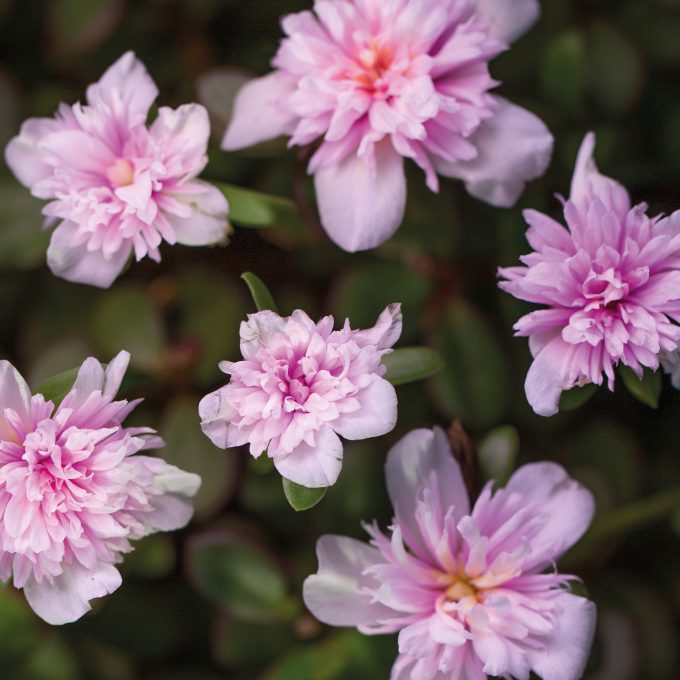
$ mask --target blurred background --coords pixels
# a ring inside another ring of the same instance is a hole
[[[680,397],[665,380],[656,410],[635,399],[619,384],[618,392],[579,390],[554,419],[536,417],[527,406],[522,386],[530,358],[526,340],[512,338],[512,323],[530,308],[496,290],[496,269],[528,251],[520,210],[494,210],[470,198],[459,183],[444,181],[440,195],[429,194],[419,170],[410,167],[407,219],[396,236],[375,252],[347,256],[325,238],[318,224],[310,182],[305,173],[306,153],[275,142],[238,155],[211,150],[207,177],[293,199],[298,208],[275,211],[269,229],[236,228],[229,246],[212,249],[165,248],[161,266],[148,261],[133,266],[109,292],[58,281],[44,266],[48,235],[41,231],[40,205],[0,166],[0,355],[10,359],[35,387],[93,354],[105,362],[124,347],[133,353],[126,397],[146,396],[133,421],[156,427],[168,442],[164,457],[203,476],[194,522],[182,533],[149,537],[125,560],[123,586],[80,622],[57,630],[42,624],[12,588],[0,589],[0,663],[7,680],[213,680],[380,680],[387,677],[397,649],[393,636],[366,638],[351,631],[325,629],[306,613],[300,596],[303,577],[317,570],[313,544],[323,532],[363,537],[360,520],[390,521],[382,468],[387,448],[410,428],[461,421],[476,446],[478,483],[491,476],[505,478],[516,464],[545,457],[559,461],[595,492],[599,517],[591,534],[561,562],[561,570],[579,574],[600,611],[597,638],[586,677],[590,680],[675,680],[680,677],[678,622],[680,596]],[[387,302],[402,301],[406,324],[400,345],[426,344],[441,351],[446,369],[428,381],[399,388],[400,422],[391,436],[348,445],[340,481],[314,510],[296,515],[285,502],[279,476],[241,450],[219,451],[201,433],[196,410],[199,397],[221,384],[218,360],[238,358],[238,324],[254,307],[239,276],[248,269],[268,283],[283,313],[303,307],[312,317],[330,313],[359,327],[370,326]],[[548,0],[537,27],[491,66],[503,95],[541,115],[558,138],[553,165],[546,177],[530,186],[520,204],[558,215],[556,192],[568,193],[576,150],[586,130],[597,131],[599,167],[626,183],[636,201],[648,200],[653,214],[680,209],[680,0]],[[210,109],[217,141],[228,119],[234,92],[248,74],[265,74],[280,37],[279,16],[311,5],[301,0],[0,0],[0,142],[3,147],[26,117],[52,114],[60,101],[74,103],[126,49],[136,50],[161,89],[159,104],[173,106],[197,99]]]

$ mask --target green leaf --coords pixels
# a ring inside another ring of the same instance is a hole
[[[541,62],[541,84],[543,92],[553,101],[573,114],[579,114],[583,111],[587,87],[588,64],[587,59],[586,44],[583,34],[574,30],[569,30],[553,40]]]
[[[485,480],[495,480],[500,487],[505,484],[516,467],[517,458],[519,453],[519,434],[515,427],[509,426],[504,426],[495,429],[488,433],[478,446],[478,457],[480,468]]]
[[[124,15],[124,0],[53,0],[47,6],[48,18],[48,25],[54,45],[60,52],[85,52],[103,43],[116,29]]]
[[[402,385],[421,380],[436,374],[444,368],[444,361],[438,351],[425,347],[410,347],[397,349],[383,357],[383,364],[388,368],[384,378],[394,385]]]
[[[158,310],[144,288],[134,285],[122,285],[103,294],[92,315],[90,327],[91,336],[101,353],[105,355],[114,356],[123,348],[131,353],[130,366],[145,372],[155,373],[159,368],[160,361],[166,346],[163,324]]]
[[[591,383],[581,387],[576,387],[562,392],[559,404],[559,410],[563,412],[575,410],[587,402],[597,391],[597,385]]]
[[[273,227],[279,225],[304,227],[304,223],[295,203],[289,199],[271,195],[219,182],[213,183],[224,194],[229,203],[229,220],[242,227],[261,228]]]
[[[434,397],[443,415],[448,419],[461,418],[469,427],[482,429],[496,424],[503,416],[507,405],[508,393],[508,368],[503,349],[484,318],[475,308],[460,300],[454,300],[442,316],[432,340],[432,345],[444,356],[445,368],[434,376],[431,382]]]
[[[649,369],[645,369],[641,381],[631,368],[623,365],[619,365],[618,372],[623,382],[627,389],[637,400],[654,409],[658,409],[662,385],[662,378],[660,372],[654,372]]]
[[[297,511],[305,511],[317,505],[322,499],[326,493],[327,488],[308,488],[293,482],[285,478],[282,478],[283,488],[286,499],[292,508]]]
[[[250,272],[245,272],[241,277],[248,287],[252,296],[254,302],[258,311],[268,311],[278,312],[277,307],[272,295],[267,287],[258,276]]]
[[[297,613],[297,603],[291,602],[286,593],[286,581],[278,565],[263,551],[240,540],[236,535],[223,531],[194,536],[189,545],[189,559],[190,577],[195,586],[207,597],[229,614],[237,618],[256,623],[263,623],[292,619]]]
[[[220,452],[203,433],[197,415],[199,398],[179,397],[170,402],[164,412],[159,430],[167,443],[163,451],[163,458],[170,463],[182,469],[199,475],[203,482],[194,499],[194,505],[197,517],[202,518],[215,514],[235,493],[239,462],[238,457],[232,451]]]
[[[16,183],[3,183],[0,188],[0,267],[15,270],[27,270],[32,269],[44,263],[46,250],[51,236],[41,227],[43,220],[41,214],[42,202],[34,198],[28,190]]]
[[[45,382],[34,391],[38,394],[42,394],[46,401],[52,401],[56,408],[72,388],[74,384],[80,369],[76,368],[56,375]]]

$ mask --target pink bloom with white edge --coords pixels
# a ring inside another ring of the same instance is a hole
[[[6,162],[20,181],[38,198],[49,201],[43,209],[49,224],[59,222],[53,234],[47,254],[48,265],[54,274],[67,280],[107,288],[122,271],[133,251],[137,261],[147,256],[159,262],[161,241],[195,246],[213,244],[224,240],[228,232],[228,204],[222,193],[210,184],[196,179],[207,163],[207,148],[210,129],[207,111],[198,104],[188,104],[176,109],[161,107],[155,121],[147,128],[146,119],[158,91],[143,64],[129,51],[109,68],[100,80],[87,89],[87,104],[61,105],[54,118],[32,118],[24,123],[18,136],[11,140],[5,151]]]
[[[648,217],[646,203],[632,206],[628,191],[617,182],[600,174],[593,159],[595,136],[591,133],[586,136],[579,153],[569,199],[563,202],[566,228],[545,214],[532,210],[525,211],[524,216],[528,224],[527,239],[535,251],[521,258],[524,266],[500,269],[502,289],[523,300],[548,306],[522,317],[515,326],[517,336],[527,336],[534,359],[525,382],[527,398],[536,413],[547,416],[557,413],[561,391],[589,383],[602,384],[604,375],[613,390],[616,366],[621,363],[641,376],[644,368],[658,370],[661,357],[677,348],[680,339],[680,269],[680,211],[669,217]]]
[[[285,318],[267,310],[250,315],[240,328],[242,361],[221,363],[220,367],[230,378],[229,384],[203,398],[199,407],[203,431],[217,447],[226,448],[249,444],[251,454],[257,458],[265,451],[283,477],[306,487],[326,487],[336,483],[342,464],[343,446],[339,437],[357,440],[383,435],[395,427],[397,415],[397,397],[393,386],[382,377],[386,370],[381,360],[399,338],[402,326],[400,304],[392,304],[385,309],[372,329],[352,331],[347,320],[342,330],[333,330],[334,320],[330,315],[315,323],[300,309]]]
[[[246,84],[237,96],[232,120],[221,148],[234,151],[282,135],[290,136],[290,145],[306,145],[321,140],[308,166],[314,176],[321,221],[332,240],[349,252],[374,248],[392,236],[402,222],[406,198],[404,158],[413,159],[425,172],[429,189],[438,191],[438,174],[464,180],[470,193],[496,206],[513,206],[527,182],[543,174],[551,158],[553,139],[543,123],[532,114],[488,92],[498,84],[489,75],[488,63],[533,24],[539,13],[538,0],[315,0],[313,10],[290,15],[281,21],[286,36],[273,62],[275,72]]]
[[[396,515],[388,537],[375,524],[365,527],[372,538],[371,545],[351,538],[327,535],[316,544],[320,570],[304,581],[304,603],[317,618],[330,625],[353,627],[368,635],[398,632],[399,655],[392,669],[391,680],[485,680],[486,674],[528,680],[531,671],[545,680],[578,680],[582,675],[592,642],[596,617],[595,604],[568,591],[568,583],[576,577],[554,572],[554,561],[580,538],[591,522],[595,506],[592,494],[569,477],[561,466],[549,462],[524,465],[511,478],[506,487],[494,493],[490,482],[471,509],[459,466],[453,458],[443,431],[413,430],[391,449],[386,466],[387,487]]]
[[[200,478],[166,463],[163,459],[135,454],[164,445],[151,428],[127,428],[121,423],[139,402],[114,401],[130,357],[123,351],[105,368],[92,357],[83,363],[73,387],[57,408],[40,394],[32,395],[22,376],[6,361],[0,361],[0,580],[13,579],[14,587],[23,589],[31,608],[48,623],[57,625],[75,621],[91,609],[89,601],[113,592],[121,585],[121,576],[115,566],[132,547],[130,541],[158,531],[174,530],[186,525],[193,513],[191,498],[200,486]]]

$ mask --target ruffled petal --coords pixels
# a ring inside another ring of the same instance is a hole
[[[355,397],[361,405],[360,409],[352,413],[342,415],[333,422],[333,429],[341,436],[349,440],[359,440],[383,435],[393,430],[397,420],[397,396],[394,387],[387,381],[376,376],[369,386],[358,393]]]
[[[512,43],[530,29],[540,16],[540,5],[538,0],[477,0],[477,14],[488,24],[490,36],[507,43]]]
[[[233,114],[222,141],[221,148],[228,151],[242,149],[280,136],[293,134],[297,118],[286,107],[286,100],[297,89],[294,80],[276,71],[266,76],[252,80],[241,88],[235,100]]]
[[[544,123],[532,113],[499,97],[495,97],[497,107],[493,116],[484,122],[469,141],[476,147],[478,154],[473,160],[450,163],[435,156],[435,166],[440,174],[464,180],[468,190],[472,195],[497,207],[511,207],[517,202],[527,183],[545,174],[551,159],[554,139]]]
[[[317,201],[322,223],[330,238],[346,251],[353,252],[375,248],[391,237],[399,227],[403,218],[406,199],[406,181],[402,158],[387,141],[376,145],[374,167],[364,158],[352,155],[339,164],[320,168],[315,175]]]

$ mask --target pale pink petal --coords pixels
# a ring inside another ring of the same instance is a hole
[[[61,625],[75,621],[80,618],[91,609],[90,600],[104,596],[113,592],[121,585],[122,580],[119,572],[113,565],[100,563],[88,570],[75,562],[67,567],[64,573],[54,578],[51,583],[46,579],[39,583],[32,579],[23,587],[27,601],[38,616],[51,625]]]
[[[6,421],[4,415],[5,409],[10,409],[15,412],[28,431],[31,425],[31,390],[21,375],[8,361],[2,360],[0,364],[0,437],[8,442],[17,439],[13,429]]]
[[[158,116],[150,128],[150,133],[162,147],[166,155],[173,160],[181,159],[179,163],[181,170],[180,178],[187,176],[193,177],[202,171],[207,163],[207,150],[210,133],[210,124],[207,110],[201,105],[193,103],[174,109],[163,107],[159,108]]]
[[[402,159],[389,142],[382,142],[375,147],[375,168],[365,159],[354,155],[349,157],[339,165],[322,168],[315,173],[315,183],[318,205],[322,223],[330,238],[348,252],[353,252],[375,248],[393,235],[403,220],[406,197],[406,182]]]
[[[570,380],[571,361],[574,351],[574,345],[570,345],[559,336],[554,338],[542,347],[536,355],[525,380],[525,387],[526,395],[530,405],[538,415],[551,416],[558,412],[561,393],[572,387]]]
[[[538,0],[477,0],[477,15],[484,20],[489,27],[492,36],[506,43],[512,43],[531,28],[540,15],[540,6]]]
[[[342,437],[349,440],[357,440],[374,437],[381,436],[393,430],[397,420],[397,396],[394,387],[387,381],[376,376],[369,386],[359,392],[356,397],[362,408],[352,413],[341,415],[337,420],[333,421],[333,429]]]
[[[585,137],[580,148],[572,181],[570,199],[579,205],[591,197],[597,197],[606,205],[614,210],[623,218],[630,209],[630,199],[627,191],[619,182],[603,175],[599,171],[594,159],[594,152],[596,141],[595,133],[590,132]]]
[[[102,394],[106,397],[114,399],[119,389],[130,361],[130,353],[126,351],[122,350],[107,364],[105,371],[104,381],[102,389]]]
[[[528,651],[533,670],[544,680],[578,680],[582,677],[589,656],[596,624],[596,605],[591,601],[565,592],[557,598],[555,603],[558,613],[553,632],[549,639],[544,643],[545,647]]]
[[[375,579],[365,574],[365,570],[384,559],[379,550],[355,539],[344,537],[327,535],[318,539],[316,551],[319,563],[318,572],[305,580],[303,588],[303,598],[306,606],[317,619],[329,625],[340,626],[360,627],[363,633],[370,634],[372,627],[379,627],[381,619],[392,617],[395,612],[375,601],[365,587],[369,584],[375,585]]]
[[[202,398],[199,404],[199,413],[201,420],[201,427],[204,433],[217,447],[225,449],[246,443],[241,440],[234,441],[233,436],[235,429],[229,422],[235,413],[234,409],[229,400],[229,390],[227,386],[209,394]]]
[[[433,499],[444,515],[450,507],[455,508],[454,517],[458,520],[470,512],[468,495],[458,463],[454,459],[450,446],[443,431],[439,427],[433,430],[419,429],[412,431],[402,438],[389,452],[386,465],[386,479],[388,492],[396,513],[402,525],[408,532],[407,540],[410,544],[419,546],[424,555],[427,551],[423,543],[416,520],[416,508],[420,493],[426,488],[432,492]]]
[[[380,349],[389,349],[395,344],[401,335],[403,323],[403,317],[400,303],[389,304],[380,315],[374,327],[369,329],[358,331],[354,337],[355,341],[367,344],[375,345]]]
[[[331,486],[336,482],[342,466],[343,446],[337,435],[329,426],[325,426],[315,433],[315,445],[311,446],[303,441],[292,453],[276,456],[273,460],[277,469],[282,476],[296,483],[309,488],[319,488]]]
[[[103,288],[109,288],[124,268],[132,253],[132,245],[128,242],[122,244],[120,249],[110,258],[105,257],[102,250],[88,251],[86,244],[72,245],[77,241],[79,229],[77,225],[72,222],[65,221],[59,225],[53,233],[47,253],[48,266],[55,275],[75,283],[83,283]]]
[[[188,194],[183,194],[181,189],[168,195],[188,207],[192,214],[186,216],[169,213],[165,213],[166,219],[173,228],[177,242],[184,245],[193,246],[213,245],[225,241],[229,231],[229,224],[227,220],[228,204],[224,195],[220,190],[206,182],[194,181],[190,186],[195,190]]]
[[[108,69],[97,83],[90,86],[87,91],[88,103],[96,107],[104,105],[116,116],[121,116],[131,124],[137,124],[142,123],[146,120],[147,114],[158,94],[158,90],[143,64],[136,58],[133,52],[127,52]]]
[[[288,99],[295,89],[295,82],[285,74],[275,71],[263,77],[251,81],[242,87],[235,100],[232,118],[222,141],[222,149],[230,151],[237,150],[293,132],[295,126],[296,118],[288,108]]]
[[[513,474],[505,488],[506,493],[519,493],[527,505],[532,504],[544,519],[544,524],[538,533],[531,538],[531,553],[523,562],[523,570],[542,569],[550,565],[579,540],[591,524],[595,511],[595,503],[592,493],[570,477],[562,467],[554,463],[536,463],[523,466]]]
[[[478,154],[474,160],[450,163],[435,157],[436,168],[440,174],[464,180],[468,190],[472,195],[497,207],[510,207],[516,203],[524,189],[526,183],[542,176],[550,163],[554,140],[544,123],[533,114],[499,97],[495,97],[496,108],[492,117],[484,122],[470,140],[476,147]]]
[[[53,173],[53,168],[44,162],[38,147],[39,142],[46,136],[60,127],[58,122],[48,118],[31,118],[23,123],[19,134],[10,141],[5,150],[5,161],[16,177],[24,186],[31,188],[37,183],[49,177]]]

